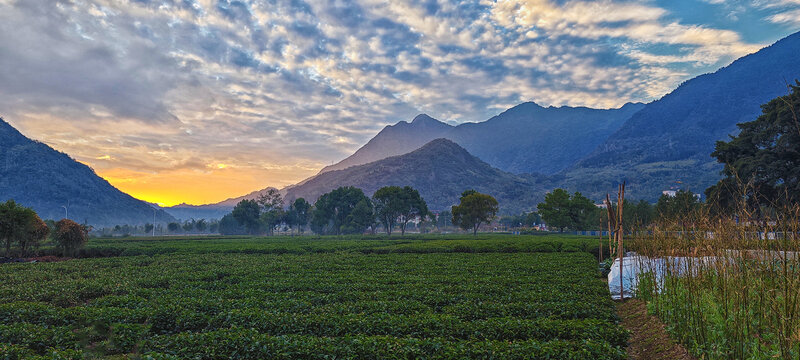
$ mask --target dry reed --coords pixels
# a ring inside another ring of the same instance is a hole
[[[798,359],[800,354],[800,208],[797,204],[754,208],[743,203],[727,216],[712,214],[707,206],[700,210],[669,220],[662,219],[649,228],[635,233],[630,244],[631,249],[642,255],[639,266],[646,271],[639,281],[637,295],[647,301],[649,309],[663,320],[672,334],[697,356],[708,359],[765,359],[769,358]]]

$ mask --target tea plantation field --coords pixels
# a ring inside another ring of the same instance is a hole
[[[78,259],[54,263],[0,264],[0,359],[43,358],[261,359],[270,358],[334,359],[347,358],[390,359],[426,358],[431,359],[493,358],[504,359],[624,359],[627,334],[618,324],[606,285],[598,278],[596,258],[588,252],[595,238],[485,236],[480,238],[450,237],[397,239],[279,238],[95,240],[94,248],[118,249],[121,256]]]

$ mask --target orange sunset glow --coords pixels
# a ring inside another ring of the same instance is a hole
[[[130,170],[122,168],[113,168],[97,173],[119,189],[139,199],[164,206],[171,206],[183,203],[197,205],[214,203],[249,193],[255,190],[271,187],[282,187],[294,183],[314,174],[315,170],[300,170],[299,172],[266,170],[239,168],[224,164],[215,164],[206,171],[194,170],[180,170],[152,173]]]

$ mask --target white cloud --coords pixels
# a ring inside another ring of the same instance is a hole
[[[680,17],[647,1],[567,1],[559,5],[549,0],[444,1],[433,4],[410,0],[296,1],[245,1],[242,6],[214,1],[149,1],[89,0],[80,2],[18,1],[0,0],[0,66],[11,70],[0,73],[0,106],[9,121],[26,132],[97,167],[127,166],[136,171],[160,172],[178,166],[207,172],[209,163],[240,169],[251,167],[307,170],[347,156],[383,126],[424,112],[446,121],[481,121],[503,109],[497,107],[531,100],[544,105],[616,107],[628,101],[648,101],[661,96],[683,80],[718,67],[761,46],[743,41],[736,31],[680,22]],[[792,12],[775,13],[770,22],[789,22]],[[778,9],[777,2],[758,5]],[[800,0],[781,0],[784,7]]]

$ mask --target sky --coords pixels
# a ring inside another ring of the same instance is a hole
[[[0,0],[0,116],[27,136],[43,142],[88,165],[116,187],[140,199],[165,205],[213,203],[270,186],[281,188],[313,175],[322,168],[351,154],[385,126],[424,113],[451,124],[481,121],[521,102],[532,101],[544,106],[618,107],[627,102],[656,100],[695,75],[711,72],[800,29],[800,0],[654,0],[636,1],[476,0],[472,1],[394,0],[74,0]]]

